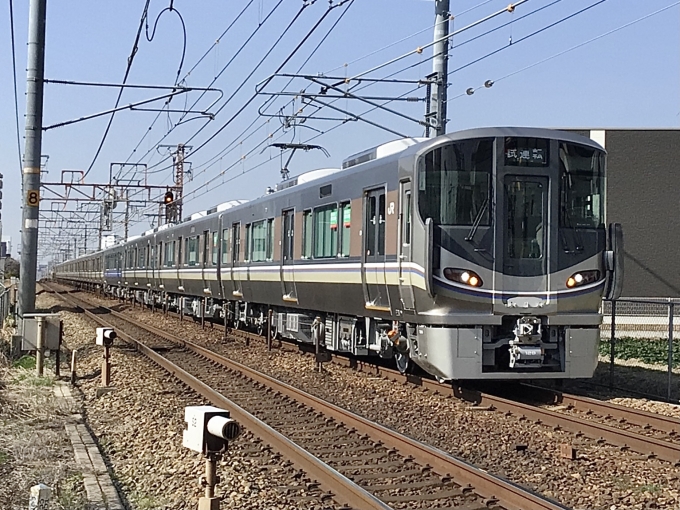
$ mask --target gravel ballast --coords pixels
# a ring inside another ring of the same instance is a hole
[[[203,490],[197,481],[204,472],[204,460],[201,455],[182,447],[182,431],[187,428],[184,419],[184,406],[208,404],[192,391],[180,386],[178,382],[134,350],[117,342],[112,350],[112,384],[116,389],[97,398],[96,391],[100,384],[102,350],[94,344],[94,324],[83,315],[66,309],[63,301],[50,294],[42,294],[42,306],[60,310],[64,324],[64,345],[67,350],[77,349],[78,367],[78,388],[84,416],[91,430],[98,439],[99,446],[112,472],[114,482],[131,509],[195,509]],[[284,459],[272,452],[246,431],[231,447],[217,468],[221,481],[216,492],[222,499],[221,508],[255,509],[277,509],[300,508],[320,510],[333,507],[306,491],[306,479]]]
[[[482,468],[533,489],[577,509],[677,508],[680,503],[680,493],[678,489],[679,469],[671,464],[585,438],[492,411],[475,410],[465,403],[408,386],[399,385],[368,374],[354,372],[343,367],[327,365],[322,373],[315,372],[314,357],[278,350],[268,354],[262,342],[251,342],[247,348],[243,340],[222,343],[223,331],[207,327],[203,330],[186,318],[181,324],[176,317],[127,308],[125,312],[138,321],[160,327],[191,340],[206,344],[221,353],[332,402],[461,457]],[[572,444],[579,452],[575,462],[559,457],[560,444]],[[86,299],[110,306],[117,302],[84,294]]]

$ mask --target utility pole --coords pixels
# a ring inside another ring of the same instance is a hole
[[[29,11],[27,79],[26,95],[27,99],[25,131],[25,150],[23,166],[23,183],[22,236],[22,246],[18,303],[18,313],[21,321],[25,314],[35,312],[35,307],[39,212],[43,100],[45,45],[46,0],[30,0]]]
[[[129,233],[129,208],[130,204],[129,189],[126,189],[125,204],[124,228],[124,240],[127,241]]]
[[[184,162],[185,154],[185,150],[186,146],[183,144],[178,144],[176,156],[176,171],[175,182],[177,189],[176,205],[177,209],[177,222],[182,221],[183,215],[182,217],[183,209],[182,205],[183,199]]]
[[[430,116],[435,119],[435,136],[446,134],[447,100],[448,62],[448,57],[449,39],[445,37],[449,36],[449,26],[450,14],[449,10],[450,0],[435,0],[435,8],[436,14],[434,36],[434,41],[438,41],[433,45],[433,73],[432,78],[437,82],[431,87],[430,106],[431,109]]]

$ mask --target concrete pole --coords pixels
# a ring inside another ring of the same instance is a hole
[[[44,368],[44,349],[45,327],[45,322],[44,317],[36,317],[37,325],[37,334],[36,357],[36,367],[37,375],[41,377],[43,376]]]
[[[26,94],[27,98],[25,133],[25,148],[23,174],[22,242],[19,300],[18,312],[21,321],[25,313],[35,312],[39,205],[41,156],[43,101],[46,8],[46,0],[30,0],[29,13],[28,43],[27,84]]]
[[[430,100],[433,116],[436,121],[436,127],[434,130],[436,136],[446,134],[447,100],[448,62],[448,54],[449,40],[441,40],[449,34],[449,22],[450,14],[449,10],[450,0],[435,0],[436,17],[435,22],[434,41],[441,41],[433,45],[433,72],[436,76],[437,83],[431,89],[431,95]]]

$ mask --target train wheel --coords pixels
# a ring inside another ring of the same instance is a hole
[[[408,353],[403,353],[396,351],[394,357],[397,369],[401,374],[405,374],[409,372],[410,367],[411,363]]]

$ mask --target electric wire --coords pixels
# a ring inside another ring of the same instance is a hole
[[[324,13],[293,50],[266,81],[267,83],[273,79],[273,76],[280,72],[297,53],[321,24],[328,14],[337,7],[341,6],[351,0],[341,0],[339,3],[329,6]],[[257,91],[225,122],[206,140],[191,152],[194,154],[202,149],[212,141],[238,117],[258,96]],[[282,38],[292,27],[293,23],[297,20],[303,9],[313,4],[305,3],[294,19],[286,28],[277,41],[268,51],[266,55],[260,61],[255,69],[242,81],[237,90],[240,90],[252,76],[256,70],[272,52],[274,48]],[[201,128],[188,139],[186,143],[190,143],[208,124],[204,124]],[[172,166],[169,166],[154,170],[154,173],[166,170]],[[165,159],[149,168],[155,168],[169,159]],[[216,115],[222,111],[226,106],[226,102],[215,114]],[[230,99],[236,94],[234,92]]]
[[[138,44],[141,37],[141,33],[148,13],[148,9],[150,4],[150,0],[146,0],[145,6],[143,10],[139,25],[130,55],[128,57],[126,69],[122,83],[124,85],[126,84],[135,56],[138,50]],[[83,179],[88,175],[94,166],[102,149],[111,127],[116,112],[113,112],[110,117],[106,128],[94,157],[83,177]],[[121,87],[119,91],[117,99],[114,108],[118,108],[125,87]]]
[[[676,6],[680,5],[680,1],[677,1],[672,4],[666,6],[618,27],[601,34],[543,59],[493,80],[494,84],[528,70],[587,45],[645,20],[661,13]],[[451,98],[451,100],[466,96],[469,94],[463,93]],[[474,90],[479,90],[485,86],[475,87]]]
[[[598,0],[598,1],[543,27],[507,45],[503,46],[469,62],[464,65],[449,71],[449,75],[462,70],[501,52],[531,38],[575,17],[593,8],[606,2],[608,0]]]
[[[241,45],[229,61],[224,65],[220,71],[212,80],[209,86],[212,86],[230,66],[238,56],[246,47],[265,24],[274,14],[278,8],[282,5],[283,0],[279,0],[277,4],[271,9],[266,18],[259,23],[257,27]],[[150,149],[138,159],[137,163],[140,163],[160,145],[180,124],[186,115],[185,114],[180,117],[177,123],[170,127],[167,131],[156,143],[152,145]],[[193,109],[204,95],[205,94],[201,94],[188,109]],[[136,147],[126,161],[126,164],[133,155],[137,148]],[[144,136],[145,137],[153,127],[153,123],[147,131]],[[199,132],[208,124],[206,122]],[[245,11],[241,11],[240,16]],[[162,169],[167,171],[167,168]],[[230,97],[227,102],[231,99]],[[218,111],[215,115],[221,110]]]

